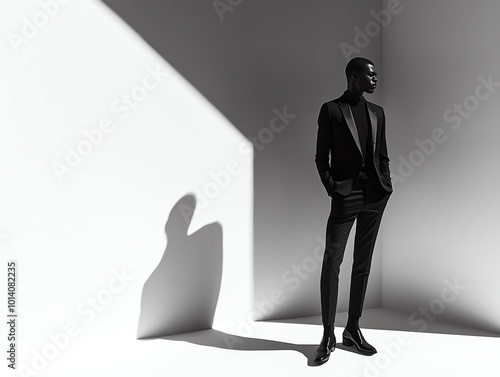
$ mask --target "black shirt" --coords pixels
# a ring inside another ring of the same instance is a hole
[[[372,138],[371,125],[368,116],[366,101],[363,96],[359,97],[353,96],[347,89],[342,96],[346,102],[350,105],[357,130],[363,157],[363,163],[361,168],[360,177],[373,177],[375,172],[373,166],[373,153]]]

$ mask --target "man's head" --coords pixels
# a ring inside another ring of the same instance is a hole
[[[361,94],[364,92],[369,93],[373,93],[377,82],[377,74],[374,69],[374,64],[368,59],[361,57],[355,57],[348,62],[345,69],[348,85],[348,90]]]

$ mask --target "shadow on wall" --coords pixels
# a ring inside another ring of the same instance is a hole
[[[274,105],[281,113],[284,106],[297,117],[281,134],[271,134],[272,144],[259,142],[262,149],[255,148],[254,173],[254,297],[257,303],[269,298],[269,293],[278,288],[289,289],[279,278],[298,262],[306,260],[316,238],[323,235],[328,213],[328,202],[313,162],[317,114],[321,103],[341,93],[331,93],[331,88],[344,88],[344,76],[330,74],[343,71],[346,63],[336,47],[341,41],[352,42],[354,25],[361,26],[361,17],[377,6],[367,2],[339,1],[293,2],[284,0],[244,2],[221,23],[210,1],[189,0],[175,1],[140,0],[100,0],[133,29],[222,113],[242,134],[255,137],[271,123]],[[301,284],[267,319],[301,317],[319,314],[319,269],[315,270]],[[394,49],[396,66],[401,66],[399,44],[407,45],[406,39],[400,37],[401,32],[420,25],[411,23],[409,29],[393,29],[397,24],[391,24],[391,31],[384,39],[400,38]],[[382,46],[380,38],[375,38],[362,53],[377,62],[382,60]],[[347,291],[339,292],[339,311],[347,307]],[[382,290],[377,288],[376,294],[368,307],[377,307],[381,302]],[[369,285],[382,287],[381,267],[371,271],[380,273]],[[383,70],[389,70],[396,83],[398,75],[388,60]],[[393,283],[394,294],[400,292],[412,300],[403,288]],[[398,111],[406,118],[405,107],[408,103],[407,98]],[[435,13],[437,31],[443,21]],[[401,330],[408,327],[406,318],[397,328]],[[413,33],[419,42],[424,41],[421,33]],[[428,93],[424,90],[420,99],[429,99]],[[384,320],[381,326],[394,326],[391,322]],[[467,56],[483,56],[486,50],[479,49],[479,54]],[[398,254],[396,247],[394,255],[386,259],[385,264]],[[402,260],[401,266],[407,266],[408,260]],[[428,49],[435,44],[423,43]],[[455,38],[457,33],[450,33],[449,38]],[[349,274],[340,275],[348,281]],[[393,268],[386,271],[404,271]],[[443,1],[442,8],[449,11]],[[420,303],[415,302],[415,311]],[[458,29],[463,23],[456,23]]]
[[[316,123],[321,103],[342,93],[345,88],[344,70],[346,61],[337,47],[339,42],[350,39],[359,14],[368,14],[371,6],[365,2],[355,2],[347,0],[310,2],[306,1],[266,0],[243,2],[235,9],[224,14],[224,22],[219,18],[212,1],[101,0],[198,91],[243,135],[254,144],[253,176],[254,192],[253,238],[254,300],[264,301],[274,289],[288,289],[281,275],[315,248],[317,237],[323,236],[329,208],[329,200],[321,184],[314,162],[314,148],[317,129]],[[301,283],[301,289],[290,292],[285,302],[277,307],[268,318],[286,318],[319,314],[319,268]],[[373,41],[365,52],[375,61],[380,60],[379,42]],[[370,306],[379,304],[381,293],[379,288],[375,295],[367,297]],[[346,307],[347,292],[340,292],[340,307]]]
[[[218,223],[209,224],[190,235],[186,234],[196,206],[196,198],[192,195],[186,195],[175,204],[171,211],[165,227],[167,238],[167,246],[164,254],[159,264],[145,283],[143,288],[141,304],[141,310],[137,335],[138,339],[150,337],[157,337],[188,332],[211,329],[218,299],[221,284],[223,251],[222,246],[222,226]]]

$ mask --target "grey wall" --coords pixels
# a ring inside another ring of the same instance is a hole
[[[498,243],[499,217],[498,187],[500,183],[498,172],[500,128],[499,119],[500,84],[488,91],[478,77],[500,82],[500,26],[498,22],[500,3],[494,0],[467,1],[463,0],[423,0],[405,4],[405,9],[384,29],[383,44],[384,78],[384,104],[387,114],[388,134],[393,174],[402,177],[396,185],[384,223],[383,292],[383,306],[412,313],[422,307],[431,309],[441,319],[490,331],[500,332],[500,296],[498,292],[500,256]],[[446,293],[448,302],[443,302],[441,295],[446,286],[446,281],[456,280],[463,287],[454,294]],[[432,139],[433,132],[439,142],[426,142],[426,148],[420,149],[414,140]],[[455,110],[454,104],[464,106],[463,110]]]
[[[353,43],[354,27],[363,27],[371,19],[370,10],[380,8],[380,2],[325,1],[243,1],[219,18],[211,1],[187,0],[170,1],[104,0],[106,4],[133,28],[175,68],[185,77],[248,138],[258,136],[275,115],[273,108],[296,115],[283,130],[272,135],[273,140],[255,150],[254,171],[254,294],[257,304],[271,299],[274,292],[281,291],[281,303],[261,312],[263,318],[281,318],[320,314],[319,283],[320,262],[313,257],[315,248],[323,246],[330,201],[320,183],[314,162],[314,153],[318,113],[322,103],[339,96],[345,89],[344,69],[346,58],[339,47],[340,42]],[[380,306],[381,301],[381,254],[377,251],[364,307]],[[338,310],[346,310],[351,248],[347,250],[343,266]],[[370,58],[382,70],[382,47],[381,34],[374,37],[360,54]],[[308,269],[299,276],[292,271],[294,265]],[[368,99],[381,103],[381,91]]]

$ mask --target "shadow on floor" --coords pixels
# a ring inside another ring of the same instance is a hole
[[[163,337],[142,339],[142,340],[161,339],[173,341],[183,341],[198,345],[230,350],[245,351],[294,351],[300,353],[306,357],[308,366],[318,366],[314,361],[314,353],[318,345],[317,344],[309,345],[305,345],[282,342],[278,341],[244,337],[226,333],[213,329],[209,329],[200,331],[167,336]]]

